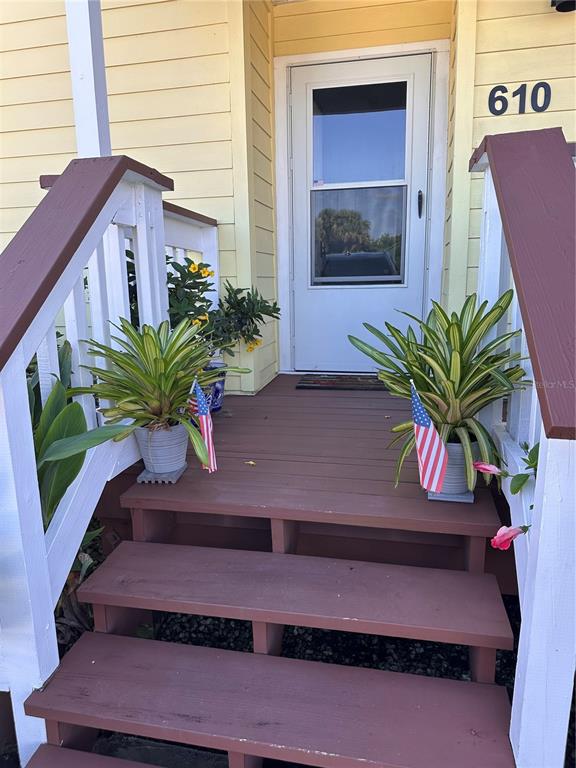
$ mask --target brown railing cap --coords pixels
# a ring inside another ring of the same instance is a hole
[[[165,213],[171,214],[175,216],[179,216],[196,222],[202,224],[215,227],[218,223],[216,219],[180,206],[169,201],[163,201],[163,206]]]
[[[110,157],[77,159],[70,162],[63,174],[58,177],[50,191],[39,204],[0,256],[1,279],[0,284],[0,368],[4,366],[96,219],[102,208],[122,178],[128,174],[135,174],[162,189],[172,190],[174,181],[155,170],[124,155]]]
[[[546,435],[551,438],[576,439],[576,174],[571,151],[560,128],[486,136],[471,158],[469,170],[480,170],[489,165],[493,180],[526,336]]]
[[[191,220],[202,225],[217,226],[217,220],[213,218],[189,209],[183,207],[169,201],[163,200],[163,207],[164,211],[169,214]],[[39,178],[40,187],[43,189],[48,189],[52,187],[59,175],[41,175]]]

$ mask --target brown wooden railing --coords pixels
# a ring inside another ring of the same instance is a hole
[[[131,172],[153,183],[160,189],[173,190],[172,180],[153,169],[125,156],[72,160],[63,174],[55,179],[49,195],[44,198],[6,248],[0,259],[2,278],[0,282],[0,370],[5,364],[23,335],[96,220],[111,195],[125,175]]]
[[[494,301],[506,288],[516,289],[509,316],[502,321],[501,333],[508,324],[522,332],[511,341],[514,351],[521,353],[528,379],[534,382],[510,393],[505,421],[501,409],[489,405],[480,416],[494,438],[507,474],[501,481],[501,490],[508,503],[512,527],[524,526],[527,533],[514,541],[514,554],[522,618],[518,648],[510,729],[510,739],[517,766],[539,765],[559,768],[563,765],[575,671],[574,630],[576,623],[576,564],[574,546],[576,535],[576,392],[574,382],[576,371],[576,278],[575,255],[576,178],[571,149],[559,128],[486,137],[471,159],[470,170],[485,172],[477,289],[481,300]],[[526,447],[538,448],[537,471],[526,470]],[[512,476],[525,473],[526,483],[519,492],[512,493]]]
[[[490,169],[520,308],[546,435],[551,438],[576,439],[576,299],[576,175],[571,150],[560,128],[487,136],[471,157],[470,171]]]

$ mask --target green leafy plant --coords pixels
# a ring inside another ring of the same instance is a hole
[[[61,500],[82,469],[87,450],[112,438],[118,431],[118,427],[107,427],[88,431],[84,413],[80,405],[71,401],[67,393],[71,380],[72,346],[65,339],[58,347],[59,368],[60,378],[54,377],[54,382],[50,393],[42,406],[37,360],[33,360],[27,371],[27,383],[37,468],[37,474],[44,529],[47,530]],[[92,553],[99,548],[99,540],[104,529],[93,522],[84,536],[68,577],[55,609],[57,635],[59,644],[67,649],[83,631],[93,629],[91,616],[87,607],[78,603],[76,589],[84,579],[94,564]],[[63,458],[51,458],[50,453],[61,451],[72,437],[76,442],[76,450]]]
[[[169,315],[173,328],[184,319],[188,318],[198,323],[207,323],[212,307],[212,302],[208,294],[214,290],[214,284],[208,280],[214,276],[214,272],[206,262],[195,263],[191,258],[186,258],[184,265],[172,259],[168,261],[168,275]]]
[[[386,385],[392,394],[410,400],[413,381],[423,403],[444,442],[459,441],[463,446],[468,489],[473,490],[476,481],[473,446],[475,441],[483,463],[498,464],[498,453],[492,437],[476,416],[482,408],[507,396],[525,383],[520,353],[512,352],[508,344],[520,331],[507,332],[485,343],[485,338],[505,315],[512,300],[512,290],[505,292],[490,309],[485,301],[478,308],[476,293],[468,297],[459,313],[448,314],[436,301],[425,321],[406,313],[416,324],[416,331],[410,325],[405,333],[386,322],[386,334],[365,322],[364,327],[387,348],[384,352],[355,337],[349,336],[351,343],[380,366],[378,376]],[[393,442],[403,441],[396,468],[396,484],[404,461],[415,446],[412,420],[396,425],[392,431],[398,435]],[[485,475],[486,482],[490,482],[490,475]]]
[[[99,409],[107,420],[106,426],[118,431],[112,438],[117,441],[125,438],[138,427],[146,427],[152,430],[168,428],[177,424],[183,424],[198,458],[203,464],[208,462],[206,447],[199,431],[193,424],[197,420],[188,411],[188,401],[193,384],[196,379],[201,387],[206,388],[219,378],[226,369],[204,370],[211,357],[210,345],[200,331],[200,327],[188,319],[182,320],[172,332],[167,321],[162,322],[157,329],[146,324],[138,331],[123,317],[118,328],[124,335],[111,337],[115,348],[90,339],[88,353],[107,361],[109,367],[85,366],[93,375],[95,382],[92,386],[72,388],[70,395],[93,394],[102,405]],[[74,453],[84,436],[69,440],[51,453],[51,457],[63,458]],[[246,369],[235,369],[242,373]],[[108,400],[111,405],[101,403]]]
[[[227,280],[224,285],[224,294],[220,299],[217,307],[213,307],[210,295],[215,286],[210,280],[215,273],[207,262],[195,262],[191,257],[186,257],[183,264],[167,256],[170,327],[175,328],[183,319],[190,319],[195,325],[200,325],[202,334],[209,342],[212,354],[221,351],[233,356],[233,346],[240,341],[246,343],[248,351],[254,351],[261,343],[261,328],[267,317],[277,319],[280,315],[280,309],[276,301],[269,301],[255,288],[236,288]],[[126,250],[131,322],[136,328],[139,324],[136,275],[133,252]]]
[[[93,430],[88,430],[83,410],[79,403],[69,401],[66,390],[61,381],[55,378],[55,383],[33,427],[38,479],[44,524],[47,529],[57,507],[66,491],[78,475],[83,465],[87,450],[111,439],[121,432],[117,427],[103,427]]]
[[[80,405],[71,401],[68,397],[66,391],[70,384],[72,349],[69,342],[64,340],[58,349],[60,380],[55,376],[51,391],[43,406],[41,400],[37,361],[33,360],[27,371],[27,385],[37,467],[38,481],[44,526],[47,528],[57,507],[66,491],[78,475],[82,467],[87,450],[110,439],[116,433],[116,429],[104,429],[88,431],[83,411]],[[71,436],[75,438],[76,450],[64,459],[53,458],[53,453],[57,448],[62,447]]]
[[[536,477],[538,465],[539,451],[539,443],[535,444],[531,449],[527,443],[522,443],[521,446],[525,454],[523,461],[527,471],[522,473],[518,473],[514,475],[510,475],[506,472],[502,472],[502,476],[511,477],[510,492],[514,495],[519,494],[531,477]]]
[[[265,299],[256,288],[252,287],[248,289],[236,288],[228,281],[224,285],[224,294],[219,301],[218,308],[209,314],[209,321],[207,330],[211,335],[215,347],[223,349],[229,354],[233,354],[231,348],[237,341],[243,341],[247,346],[248,351],[252,351],[261,344],[261,327],[264,323],[266,317],[277,319],[280,315],[280,309],[276,302]]]

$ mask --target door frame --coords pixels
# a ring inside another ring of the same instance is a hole
[[[446,195],[448,126],[449,61],[450,40],[432,41],[278,57],[274,58],[275,134],[276,252],[278,300],[282,310],[279,326],[279,373],[294,372],[294,335],[292,247],[292,177],[290,119],[290,71],[292,67],[312,64],[341,63],[358,60],[396,57],[401,55],[432,54],[428,183],[426,212],[427,224],[424,297],[425,306],[429,306],[432,299],[440,300],[441,291]]]

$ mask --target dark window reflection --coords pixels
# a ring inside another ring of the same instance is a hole
[[[403,276],[404,229],[405,213],[405,187],[395,186],[330,190],[315,190],[311,192],[313,267],[313,284],[346,283],[402,282]]]

